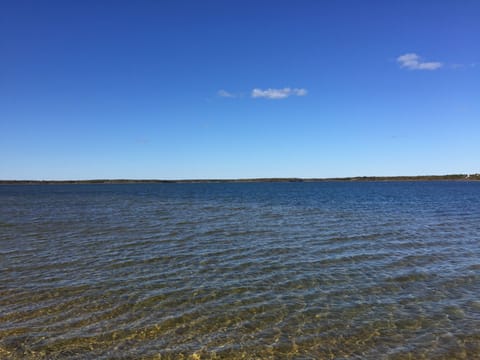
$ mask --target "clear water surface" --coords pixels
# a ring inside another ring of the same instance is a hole
[[[480,182],[369,182],[353,183],[331,182],[325,183],[252,183],[0,186],[0,359],[413,359],[480,359]]]

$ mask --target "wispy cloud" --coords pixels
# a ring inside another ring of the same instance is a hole
[[[399,63],[402,68],[406,68],[412,70],[435,70],[440,68],[444,65],[440,62],[423,62],[420,56],[414,53],[408,53],[403,55],[402,55],[397,58],[397,62]]]
[[[477,63],[464,64],[460,63],[457,63],[450,65],[450,67],[455,70],[461,69],[465,69],[472,68],[476,67]]]
[[[270,88],[263,90],[258,88],[254,88],[251,92],[251,97],[254,98],[281,99],[286,98],[290,96],[303,96],[307,95],[307,90],[303,88],[290,88],[289,87],[278,89]]]
[[[223,89],[222,89],[217,92],[217,94],[218,96],[223,97],[230,98],[234,98],[238,96],[234,94],[227,91]]]
[[[265,89],[255,88],[251,90],[250,95],[251,98],[281,99],[287,98],[291,96],[306,96],[308,92],[303,88],[292,88],[287,87],[283,88],[269,88]],[[223,89],[217,91],[217,96],[225,98],[240,98],[246,95],[243,93],[233,93]]]

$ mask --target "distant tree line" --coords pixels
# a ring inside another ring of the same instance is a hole
[[[480,180],[480,173],[473,174],[460,174],[438,175],[406,176],[368,176],[354,177],[332,178],[263,178],[241,179],[193,179],[175,180],[145,179],[141,180],[137,179],[103,179],[81,180],[0,180],[0,185],[27,185],[50,184],[120,184],[143,183],[226,183],[230,182],[235,183],[260,182],[303,182],[350,181],[476,181]]]

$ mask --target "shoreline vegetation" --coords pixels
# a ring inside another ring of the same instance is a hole
[[[125,184],[148,183],[244,183],[267,182],[360,182],[364,182],[403,181],[480,181],[480,174],[462,174],[440,175],[404,176],[368,176],[352,177],[330,178],[258,178],[236,179],[185,179],[173,180],[151,179],[102,179],[80,180],[0,180],[0,185],[37,185],[83,184]]]

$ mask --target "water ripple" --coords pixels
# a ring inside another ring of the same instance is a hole
[[[480,183],[439,183],[170,184],[37,186],[0,186],[0,359],[241,359],[327,359],[331,358],[378,359],[480,359],[480,209]]]

